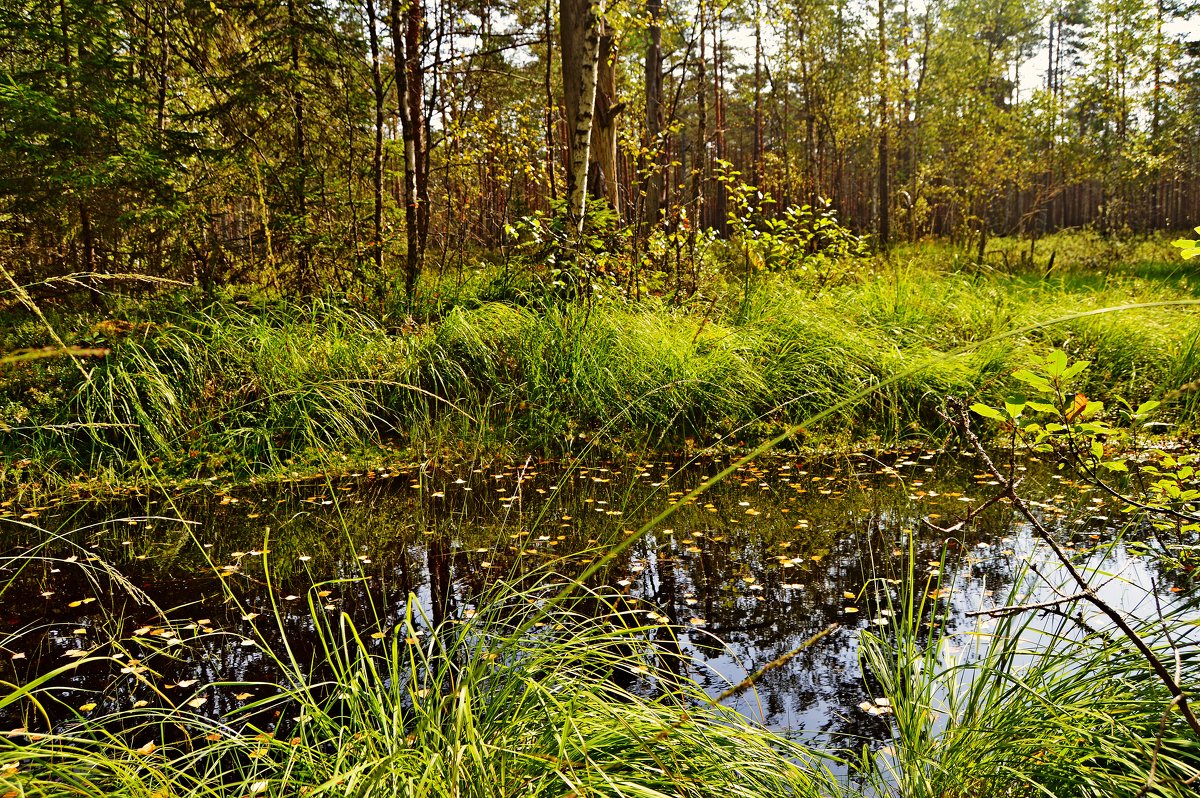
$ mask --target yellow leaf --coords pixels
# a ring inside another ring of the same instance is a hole
[[[135,753],[145,756],[153,753],[157,749],[157,745],[152,741],[150,741],[135,750]]]

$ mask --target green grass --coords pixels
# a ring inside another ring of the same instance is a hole
[[[332,296],[304,301],[222,298],[204,305],[184,296],[147,302],[115,301],[111,319],[59,310],[48,315],[68,344],[112,347],[107,358],[80,360],[93,376],[86,382],[70,360],[42,360],[12,365],[0,372],[1,482],[11,484],[91,478],[119,483],[144,481],[148,473],[173,478],[261,475],[340,465],[343,456],[368,457],[385,445],[424,459],[442,454],[573,453],[599,438],[607,450],[751,443],[923,361],[935,362],[810,429],[808,443],[893,443],[937,422],[930,410],[948,392],[994,400],[1008,388],[1007,374],[1054,346],[1095,363],[1083,388],[1093,398],[1141,401],[1194,381],[1200,361],[1200,314],[1188,308],[1151,308],[1080,319],[997,341],[997,335],[1073,313],[1128,304],[1194,299],[1186,279],[1157,277],[1145,261],[1097,273],[1083,256],[1063,257],[1048,278],[1037,267],[1009,274],[980,269],[930,244],[856,280],[821,289],[781,276],[756,277],[748,295],[739,283],[712,278],[703,293],[678,306],[653,297],[636,303],[610,298],[587,306],[483,301],[466,290],[428,323],[418,324]],[[7,350],[43,345],[47,336],[34,319],[7,324],[0,346]],[[1170,419],[1186,429],[1197,421],[1196,393],[1191,391],[1169,408]],[[942,360],[937,355],[963,346],[972,351]]]
[[[561,585],[544,579],[520,588],[498,585],[480,601],[477,612],[435,624],[421,615],[411,595],[403,619],[390,621],[377,614],[368,629],[359,629],[345,613],[332,617],[320,608],[319,583],[309,591],[310,609],[321,644],[312,663],[290,648],[284,627],[284,649],[264,649],[282,675],[277,685],[223,683],[197,686],[191,696],[210,697],[214,691],[275,690],[217,721],[200,716],[181,699],[177,705],[77,714],[76,719],[39,736],[36,708],[55,701],[56,692],[37,682],[14,688],[4,703],[28,705],[32,719],[26,733],[0,737],[0,793],[24,796],[216,796],[220,795],[453,796],[730,796],[734,798],[831,795],[837,788],[817,753],[755,725],[730,710],[710,705],[697,684],[673,679],[667,689],[651,689],[665,653],[651,640],[669,632],[611,596],[578,589],[570,602],[542,605]],[[645,674],[641,690],[622,689],[610,676],[615,670]],[[94,663],[109,653],[102,647],[70,668]],[[148,680],[156,663],[152,655],[137,663]],[[269,718],[275,710],[279,721],[256,727],[254,718]]]
[[[1170,694],[1132,643],[1113,625],[1082,601],[1066,602],[1053,613],[1021,611],[995,619],[977,618],[972,628],[952,630],[949,612],[953,586],[936,578],[921,579],[910,568],[896,601],[883,578],[876,587],[893,611],[891,625],[879,633],[860,634],[860,660],[890,705],[892,742],[886,750],[870,756],[864,766],[880,790],[905,798],[938,798],[967,795],[985,798],[1019,794],[1051,797],[1180,796],[1193,794],[1190,782],[1200,771],[1200,743],[1174,708]],[[1188,689],[1200,676],[1200,662],[1195,657],[1194,608],[1187,601],[1169,602],[1154,616],[1131,621],[1159,658],[1177,668],[1176,679]],[[1029,589],[1035,578],[1027,568],[1018,571],[1012,590],[1000,606],[1017,606],[1030,600]],[[1111,578],[1113,574],[1087,570],[1094,585]]]

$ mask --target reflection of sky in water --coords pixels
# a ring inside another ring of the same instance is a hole
[[[366,618],[370,604],[384,612],[390,626],[403,620],[405,597],[412,592],[430,617],[464,612],[492,580],[549,567],[570,576],[722,466],[709,460],[685,468],[659,459],[567,471],[555,464],[438,472],[388,470],[333,483],[296,484],[276,491],[173,500],[165,496],[45,511],[47,528],[77,529],[95,523],[76,539],[107,558],[178,618],[208,619],[208,628],[244,633],[253,622],[274,647],[285,633],[301,660],[314,657],[317,649],[306,599],[313,595],[317,611]],[[780,457],[740,471],[678,511],[616,560],[601,582],[652,602],[675,624],[693,676],[714,697],[836,622],[839,627],[727,703],[778,730],[878,738],[887,726],[857,707],[870,696],[857,663],[857,631],[887,621],[888,596],[910,565],[922,583],[936,570],[944,541],[919,523],[924,514],[945,525],[989,497],[996,486],[966,465],[919,452],[812,465]],[[102,635],[101,601],[71,608],[69,602],[96,593],[75,567],[35,568],[14,583],[0,612],[0,639],[26,659],[8,663],[19,678],[60,663],[63,652]],[[952,542],[943,579],[956,587],[950,617],[960,655],[966,655],[990,622],[964,613],[1003,601],[1023,560],[1045,566],[1048,556],[1006,507],[996,506]],[[1103,496],[1030,462],[1023,491],[1066,512],[1045,511],[1064,542],[1092,546],[1111,540],[1117,508]],[[258,649],[215,634],[192,645],[165,679],[270,680],[272,668]],[[1098,568],[1117,575],[1101,584],[1100,597],[1144,618],[1154,614],[1153,585],[1166,602],[1181,575],[1161,572],[1117,545]],[[325,584],[328,595],[316,598],[313,581],[371,576],[370,589],[351,584]],[[20,544],[22,528],[0,520],[0,549]],[[40,620],[55,624],[49,638],[11,634]],[[268,540],[275,592],[272,604],[262,567],[263,540]],[[125,606],[130,628],[155,621],[147,609]],[[194,521],[193,528],[168,520],[112,521],[150,514]],[[214,693],[214,715],[237,706],[229,696]],[[231,586],[241,605],[223,602],[222,584]],[[101,675],[76,674],[71,685],[84,687]],[[283,630],[266,623],[277,608]],[[10,519],[29,509],[10,508]]]

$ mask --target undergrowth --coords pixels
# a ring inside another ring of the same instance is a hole
[[[48,319],[70,345],[110,348],[108,357],[20,362],[0,370],[0,483],[56,483],[84,479],[123,483],[144,481],[150,473],[173,478],[242,477],[339,466],[346,456],[365,458],[382,447],[428,456],[505,452],[573,454],[600,436],[609,450],[752,445],[847,396],[958,347],[990,341],[890,384],[800,436],[800,443],[825,441],[895,443],[934,422],[931,398],[951,393],[995,400],[1008,388],[1008,376],[1048,344],[1095,363],[1085,390],[1091,396],[1137,401],[1192,382],[1200,366],[1200,315],[1187,308],[1144,308],[1082,319],[995,341],[1007,331],[1080,311],[1193,298],[1185,278],[1166,280],[1128,268],[1098,276],[1079,267],[999,273],[968,265],[956,271],[930,267],[919,252],[862,280],[818,291],[784,277],[759,276],[747,294],[739,284],[714,282],[687,301],[609,299],[583,304],[484,301],[466,293],[423,324],[334,295],[303,301],[228,296],[211,301],[184,295],[147,301],[113,299],[108,313],[51,309]],[[48,335],[38,319],[11,317],[0,346],[9,351],[46,344]],[[1195,424],[1195,392],[1182,394],[1173,411],[1177,433]]]

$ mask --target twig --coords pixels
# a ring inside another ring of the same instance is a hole
[[[819,640],[836,629],[840,625],[835,622],[813,635],[798,646],[760,668],[735,685],[730,687],[715,698],[711,699],[708,703],[715,705],[743,693],[755,684],[764,676],[771,671],[783,666]],[[655,739],[656,742],[663,740],[690,718],[685,712],[680,719],[667,728],[659,732]]]
[[[955,417],[941,416],[958,430],[967,444],[1001,486],[1003,494],[1011,500],[1013,505],[1032,526],[1037,536],[1050,547],[1055,556],[1081,591],[1080,598],[1090,603],[1111,620],[1141,654],[1160,681],[1167,689],[1193,733],[1200,737],[1200,720],[1195,715],[1179,682],[1150,647],[1132,627],[1124,616],[1097,596],[1086,578],[1077,568],[1038,517],[1016,493],[1014,484],[1001,473],[970,426],[970,419],[965,405],[959,399],[951,397],[946,406]]]
[[[1088,598],[1094,592],[1090,589],[1070,595],[1045,601],[985,610],[967,612],[965,617],[975,617],[986,616],[999,618],[1019,614],[1026,611],[1053,608],[1057,608],[1062,605],[1071,603]]]
[[[961,530],[976,517],[993,505],[1008,497],[1002,493],[994,496],[981,505],[972,509],[960,520],[956,523],[948,527],[943,528],[933,524],[927,516],[921,518],[922,523],[932,530],[940,534],[950,535]]]

